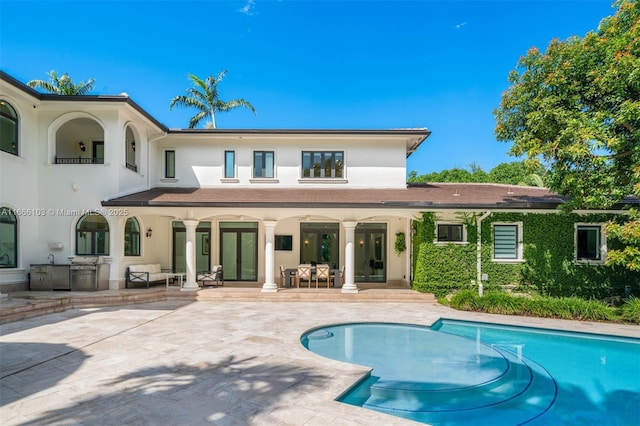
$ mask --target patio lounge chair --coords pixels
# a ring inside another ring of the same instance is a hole
[[[223,276],[223,270],[221,265],[217,265],[212,267],[211,271],[198,272],[197,277],[197,281],[201,283],[203,287],[209,285],[222,286],[224,285]]]

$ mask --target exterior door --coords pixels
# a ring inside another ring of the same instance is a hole
[[[223,277],[225,281],[257,281],[258,260],[258,224],[251,222],[224,222],[220,224],[220,250],[221,262],[223,269]]]
[[[300,263],[305,264],[327,264],[332,268],[339,268],[339,223],[301,223],[301,240]]]
[[[93,165],[94,164],[103,164],[104,162],[104,142],[102,141],[93,141],[92,158]]]
[[[211,225],[209,222],[200,222],[196,230],[196,273],[210,271],[210,247]],[[175,272],[186,273],[186,229],[183,222],[172,222],[173,234],[173,251],[172,259],[173,269]]]
[[[386,224],[359,224],[356,229],[355,234],[355,265],[354,280],[357,282],[386,282],[386,268],[387,264],[386,243]]]

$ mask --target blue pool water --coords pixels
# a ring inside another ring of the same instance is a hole
[[[312,352],[329,358],[373,368],[371,374],[342,395],[339,401],[434,425],[573,425],[640,425],[640,339],[624,338],[447,320],[441,320],[430,328],[412,325],[379,323],[358,323],[334,325],[311,330],[302,336],[301,343]]]

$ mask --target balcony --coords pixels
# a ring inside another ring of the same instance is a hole
[[[104,164],[104,158],[93,158],[71,157],[61,157],[55,156],[55,164]]]

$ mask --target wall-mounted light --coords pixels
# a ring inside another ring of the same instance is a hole
[[[83,152],[87,151],[86,150],[86,147],[84,143],[82,142],[84,141],[80,141],[78,145],[79,145],[79,149]]]
[[[308,246],[309,242],[308,240],[304,240],[304,245],[307,246]]]
[[[135,152],[136,148],[136,144],[135,141],[132,141],[131,143],[131,147],[134,152]]]
[[[152,229],[150,228],[148,228],[146,232],[146,237],[150,238],[152,235]]]
[[[360,247],[363,247],[364,243],[363,239],[362,241],[361,239],[359,242]]]

